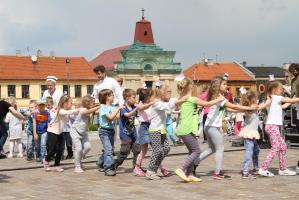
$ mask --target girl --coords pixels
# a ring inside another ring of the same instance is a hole
[[[235,124],[234,129],[235,139],[237,139],[240,131],[242,127],[242,125],[244,122],[244,114],[241,112],[237,112],[235,115]],[[235,98],[235,104],[239,105],[240,103],[240,102],[239,98]],[[255,101],[254,104],[256,103]]]
[[[269,166],[274,157],[278,154],[279,158],[279,175],[296,175],[296,173],[286,168],[286,145],[284,140],[281,135],[280,131],[282,124],[282,107],[281,103],[295,103],[299,102],[299,97],[292,98],[284,97],[282,96],[283,88],[282,84],[278,81],[270,81],[268,87],[268,94],[271,99],[271,102],[267,108],[268,112],[266,123],[265,130],[269,137],[271,145],[271,149],[267,156],[265,161],[264,161],[262,166],[259,170],[259,175],[273,178],[274,174],[268,171]]]
[[[258,158],[260,150],[259,146],[257,142],[257,141],[260,137],[258,130],[259,123],[259,119],[258,115],[256,111],[249,111],[245,113],[245,117],[244,126],[241,130],[238,135],[239,137],[244,138],[245,153],[244,157],[242,173],[242,178],[247,179],[245,178],[253,177],[251,178],[256,178],[254,173],[258,171]],[[256,104],[258,98],[256,93],[251,91],[249,91],[244,95],[243,96],[241,102],[243,106],[250,106]],[[251,159],[253,162],[253,174],[249,174],[249,166]],[[259,109],[264,109],[265,106],[269,104],[270,99],[267,100],[267,101],[259,106]]]
[[[167,138],[166,131],[166,123],[167,111],[171,111],[175,106],[175,104],[185,100],[184,98],[181,98],[181,101],[174,102],[174,100],[170,101],[171,93],[171,88],[167,85],[163,85],[160,87],[155,89],[154,96],[152,97],[154,102],[150,110],[151,112],[150,116],[151,122],[149,129],[151,144],[152,148],[152,152],[148,169],[146,173],[146,178],[153,180],[157,180],[161,179],[157,173],[158,168],[160,167],[163,160],[168,153],[170,148]],[[162,174],[170,174],[166,169],[162,168],[161,170]]]
[[[193,82],[190,78],[185,78],[177,83],[177,87],[180,97],[188,96],[187,100],[183,103],[182,103],[181,107],[180,118],[178,127],[177,134],[182,139],[186,146],[189,151],[189,155],[183,162],[180,168],[179,168],[174,172],[183,180],[189,182],[193,181],[194,182],[200,182],[200,179],[192,175],[192,171],[194,162],[200,154],[200,150],[198,141],[195,135],[198,129],[198,119],[199,121],[197,107],[198,105],[203,106],[211,106],[215,104],[224,100],[224,96],[219,96],[218,98],[213,100],[209,102],[204,101],[198,98],[191,96],[192,92]]]
[[[137,176],[144,177],[145,175],[144,171],[141,168],[142,162],[148,150],[148,145],[150,142],[150,136],[148,131],[150,123],[150,106],[154,103],[150,101],[151,96],[153,95],[153,91],[150,89],[140,89],[136,92],[138,92],[139,98],[139,104],[137,105],[138,115],[138,119],[140,123],[140,125],[137,134],[137,142],[140,146],[140,152],[138,156],[137,157],[136,164],[133,173],[133,175]]]
[[[47,155],[43,161],[45,171],[50,171],[51,169],[49,166],[49,162],[51,158],[55,155],[55,159],[54,170],[58,172],[62,172],[65,170],[64,169],[60,167],[60,162],[62,154],[61,149],[56,146],[60,147],[62,146],[63,138],[62,132],[63,132],[64,125],[66,122],[67,124],[69,119],[68,116],[73,114],[78,113],[79,109],[71,109],[72,107],[72,100],[70,96],[63,96],[59,101],[55,115],[54,119],[52,119],[48,126],[47,133],[48,131],[47,140]]]
[[[222,166],[223,154],[224,150],[223,139],[223,134],[221,130],[222,123],[222,119],[224,112],[224,108],[226,107],[228,111],[247,110],[256,110],[258,107],[253,108],[247,106],[235,105],[229,102],[226,99],[210,107],[210,110],[207,116],[204,129],[207,135],[207,139],[209,148],[200,154],[199,158],[196,162],[197,165],[201,160],[203,160],[214,153],[216,153],[215,171],[213,175],[213,179],[218,180],[225,178],[232,178],[229,176],[224,174],[221,170]],[[208,101],[216,99],[219,95],[223,95],[227,89],[227,77],[223,76],[224,77],[218,76],[211,81],[210,86],[208,92]]]
[[[87,95],[82,98],[82,106],[83,107],[79,108],[79,112],[74,121],[71,128],[70,133],[74,147],[74,156],[75,170],[73,170],[77,173],[82,173],[83,171],[82,167],[81,166],[81,161],[89,151],[90,151],[91,147],[88,137],[88,125],[89,115],[99,109],[99,106],[94,107],[94,100],[91,96]]]
[[[18,147],[19,152],[17,156],[18,157],[22,158],[23,156],[23,151],[21,139],[22,139],[22,119],[15,116],[10,112],[8,112],[6,116],[5,122],[9,124],[9,142],[10,140],[9,147],[9,153],[8,158],[12,158],[13,156],[14,145],[16,144]],[[8,100],[11,105],[13,105],[14,109],[17,110],[17,108],[16,101],[14,97],[10,97]]]

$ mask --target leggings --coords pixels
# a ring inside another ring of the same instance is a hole
[[[63,140],[63,135],[61,134],[58,135],[51,132],[48,132],[47,139],[47,154],[45,158],[46,161],[49,162],[51,158],[55,155],[55,162],[54,166],[59,166],[62,154],[61,148],[58,148],[57,149],[57,144],[60,147],[61,147]]]
[[[163,160],[166,156],[170,150],[170,146],[168,142],[167,135],[168,134],[162,134],[158,131],[156,132],[150,132],[151,145],[152,149],[152,154],[150,158],[150,161],[148,170],[150,171],[157,172],[158,168],[160,167]]]
[[[81,167],[81,161],[91,149],[91,146],[88,137],[88,133],[83,133],[85,134],[80,135],[80,137],[76,136],[76,134],[72,134],[72,131],[76,131],[73,129],[71,129],[71,133],[70,133],[72,137],[72,141],[74,146],[74,159],[75,167]]]
[[[191,174],[193,169],[194,163],[196,161],[200,154],[200,149],[198,141],[196,137],[192,134],[193,133],[187,135],[181,136],[181,137],[187,148],[189,152],[189,154],[185,160],[183,162],[181,166],[181,169],[187,174],[185,175],[189,175]]]
[[[222,166],[223,154],[224,150],[223,139],[223,135],[220,130],[220,127],[216,127],[206,126],[205,129],[206,134],[209,147],[209,148],[202,152],[199,157],[195,163],[197,166],[198,164],[198,163],[214,153],[216,154],[215,157],[215,173],[218,174],[220,173]]]
[[[265,127],[265,130],[269,137],[271,145],[271,148],[267,156],[265,161],[263,163],[262,168],[263,170],[267,170],[268,169],[271,162],[276,155],[278,155],[279,159],[279,165],[281,170],[285,170],[286,168],[286,150],[287,148],[285,142],[280,133],[280,126],[267,124]]]

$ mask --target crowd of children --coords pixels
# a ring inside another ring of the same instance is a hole
[[[102,145],[102,153],[96,162],[100,172],[104,172],[106,176],[116,176],[118,167],[127,159],[129,153],[133,153],[132,167],[134,176],[145,177],[152,180],[158,180],[171,174],[163,161],[170,151],[169,136],[174,144],[180,139],[186,146],[188,154],[175,173],[179,178],[186,182],[200,182],[201,180],[195,172],[200,163],[215,152],[215,165],[213,179],[219,180],[231,177],[223,172],[224,137],[222,123],[225,112],[237,113],[237,121],[235,129],[238,137],[244,138],[245,152],[242,170],[242,178],[255,178],[257,174],[269,177],[275,176],[268,169],[271,162],[277,154],[279,158],[279,175],[297,175],[294,171],[287,169],[286,162],[286,145],[281,133],[283,108],[294,103],[299,103],[299,97],[289,98],[282,96],[283,86],[279,81],[271,81],[268,85],[268,99],[264,102],[257,105],[257,94],[251,91],[243,94],[238,104],[232,104],[224,97],[227,90],[227,76],[218,76],[213,79],[204,95],[199,98],[192,96],[193,81],[182,76],[177,83],[178,99],[172,98],[172,90],[167,84],[163,84],[154,89],[139,88],[137,92],[131,89],[124,89],[123,93],[124,105],[114,105],[114,94],[112,90],[106,89],[101,90],[98,95],[99,105],[95,105],[95,99],[89,95],[85,96],[73,107],[71,98],[65,95],[60,98],[57,107],[53,103],[53,99],[49,97],[30,101],[29,108],[24,117],[18,113],[15,98],[9,98],[6,103],[0,101],[1,110],[6,109],[7,113],[4,121],[8,123],[9,137],[9,151],[8,158],[13,158],[14,146],[18,146],[18,157],[23,157],[24,146],[21,141],[22,135],[22,123],[26,121],[25,130],[27,137],[27,161],[35,159],[43,164],[45,171],[53,171],[61,172],[65,170],[59,165],[63,155],[65,144],[67,144],[67,158],[74,158],[74,172],[79,173],[85,172],[82,166],[82,160],[90,150],[91,146],[88,137],[89,116],[93,113],[98,114],[99,124],[99,135]],[[263,164],[259,167],[259,146],[257,141],[260,137],[258,130],[259,122],[258,111],[266,108],[268,112],[265,129],[271,144],[271,148]],[[197,135],[200,123],[209,147],[202,152]],[[120,144],[119,154],[114,158],[114,145],[116,132],[119,132]],[[143,162],[150,146],[152,151],[150,156],[149,163],[146,169],[142,168]],[[203,107],[204,126],[199,119],[199,109]],[[173,126],[172,113],[179,114],[176,120],[176,127]],[[249,168],[251,159],[253,163],[253,171]],[[50,166],[50,160],[54,160],[54,167]]]

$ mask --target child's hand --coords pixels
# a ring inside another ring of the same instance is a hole
[[[260,107],[256,104],[252,104],[250,107],[253,109],[251,110],[258,110],[259,108]]]
[[[38,135],[36,134],[34,134],[34,141],[37,141],[38,139]]]

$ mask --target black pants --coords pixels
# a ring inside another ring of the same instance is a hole
[[[64,153],[65,147],[66,146],[68,158],[69,156],[70,158],[73,157],[72,141],[72,139],[69,132],[64,132],[62,133],[63,137],[63,140],[61,148],[62,153]]]
[[[51,158],[55,155],[55,162],[54,166],[59,166],[62,154],[61,148],[57,148],[57,146],[61,147],[63,140],[63,136],[62,134],[58,135],[51,132],[48,132],[47,139],[47,156],[45,158],[46,161],[49,162]]]
[[[204,141],[207,141],[207,137],[205,131],[204,132],[205,128],[204,129],[205,125],[205,124],[207,117],[208,114],[204,114],[203,117],[202,121],[203,120],[202,122],[203,124],[202,128],[203,126],[203,131]]]
[[[0,119],[0,153],[3,149],[3,147],[5,143],[8,136],[7,127],[3,120]]]

